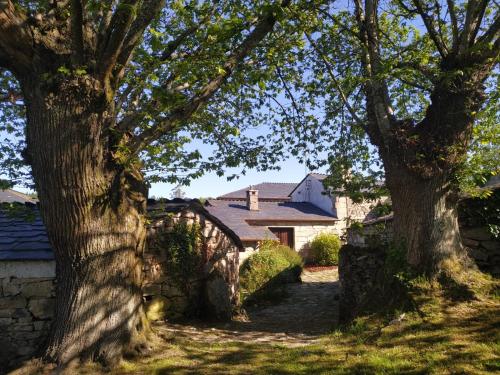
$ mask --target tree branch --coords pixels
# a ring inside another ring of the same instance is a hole
[[[379,49],[379,43],[377,31],[377,4],[372,0],[366,0],[366,9],[363,8],[362,0],[355,0],[355,7],[356,17],[360,31],[360,39],[362,42],[362,54],[361,58],[363,66],[368,79],[365,85],[365,89],[367,101],[368,129],[368,133],[376,145],[382,145],[384,139],[388,138],[392,120],[394,116],[390,101],[387,83],[378,76],[381,72]]]
[[[423,21],[427,31],[430,37],[434,43],[441,57],[445,58],[447,54],[447,49],[445,44],[441,37],[437,31],[434,25],[435,21],[434,18],[427,14],[423,7],[421,0],[412,0],[412,1],[416,8]]]
[[[411,69],[420,73],[434,83],[437,82],[438,79],[435,73],[431,69],[424,65],[419,64],[415,62],[407,61],[402,61],[397,63],[393,66],[396,68],[402,69],[407,68]]]
[[[493,42],[494,39],[499,37],[500,27],[500,15],[498,15],[493,23],[483,35],[479,38],[478,42],[482,44],[487,44]]]
[[[83,64],[84,54],[83,27],[83,8],[81,0],[71,0],[71,27],[72,49],[72,62],[74,66],[79,66]]]
[[[322,52],[317,45],[317,44],[311,37],[308,33],[304,33],[309,42],[312,46],[323,62],[328,73],[341,98],[341,99],[348,111],[351,115],[355,121],[359,125],[364,128],[366,124],[362,121],[356,113],[354,109],[350,104],[347,97],[341,87],[333,71],[333,68],[327,58]]]
[[[105,34],[105,42],[101,47],[98,65],[101,77],[105,83],[108,99],[111,93],[110,78],[111,73],[114,68],[128,31],[135,17],[138,0],[124,0],[117,5],[117,8],[112,17],[108,28]]]
[[[117,59],[118,68],[122,71],[127,64],[131,56],[133,51],[138,46],[146,28],[158,14],[165,4],[165,0],[153,0],[149,1],[145,1],[142,6],[137,17],[132,24],[124,41],[122,49]]]
[[[455,4],[454,0],[447,0],[448,10],[450,14],[450,16],[453,40],[452,45],[452,49],[457,51],[458,47],[459,34],[458,27],[458,22],[456,13],[455,8]]]
[[[232,73],[238,65],[272,30],[277,20],[275,13],[271,9],[259,18],[260,19],[256,26],[237,48],[232,52],[224,64],[220,73],[212,79],[195,95],[185,104],[175,108],[169,116],[155,126],[147,129],[134,139],[131,149],[136,152],[143,149],[148,143],[165,133],[175,128],[180,121],[186,121],[213,96]],[[291,0],[283,0],[280,7],[287,7]]]
[[[30,71],[34,53],[32,33],[27,24],[27,16],[18,10],[11,0],[0,0],[0,66],[4,67],[17,75]]]

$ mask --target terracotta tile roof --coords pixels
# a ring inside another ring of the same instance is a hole
[[[259,200],[271,199],[272,200],[279,200],[286,201],[290,200],[289,194],[294,190],[298,183],[280,183],[264,182],[256,185],[252,185],[252,188],[259,191]],[[244,188],[239,190],[228,193],[217,198],[223,200],[242,200],[246,199],[246,192],[249,188]]]
[[[211,214],[219,219],[235,232],[239,236],[242,241],[247,240],[260,240],[268,238],[275,238],[273,234],[263,225],[258,225],[259,222],[301,222],[305,223],[310,222],[320,222],[333,223],[338,219],[310,203],[304,202],[265,202],[259,201],[259,211],[251,211],[247,209],[245,204],[238,200],[209,200],[205,207]]]

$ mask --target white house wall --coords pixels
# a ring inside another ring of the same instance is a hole
[[[324,188],[322,182],[316,178],[310,175],[308,175],[302,182],[294,191],[291,196],[291,202],[308,202],[335,216],[336,213],[333,206],[331,197],[329,195],[323,194]]]
[[[312,225],[308,225],[294,226],[294,238],[295,250],[299,252],[304,256],[306,256],[310,246],[310,242],[320,233],[332,233],[341,236],[342,232],[342,229],[337,223],[333,225],[322,225],[318,224]]]

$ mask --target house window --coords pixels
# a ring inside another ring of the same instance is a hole
[[[294,249],[294,228],[270,227],[269,228],[269,229],[278,239],[281,244],[288,246],[293,249]]]

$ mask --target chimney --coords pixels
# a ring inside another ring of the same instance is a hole
[[[251,185],[247,191],[246,190],[247,198],[247,209],[253,211],[255,211],[259,210],[258,195],[258,190],[254,190]]]

